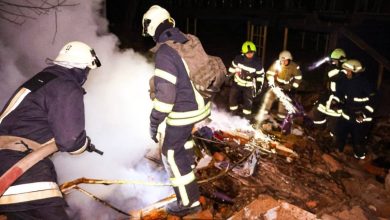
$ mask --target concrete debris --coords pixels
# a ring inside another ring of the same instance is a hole
[[[283,220],[287,219],[292,220],[319,220],[316,215],[300,208],[285,201],[281,200],[276,200],[270,196],[262,195],[260,197],[229,218],[229,220],[240,220],[244,219],[253,220],[257,219],[274,220]]]

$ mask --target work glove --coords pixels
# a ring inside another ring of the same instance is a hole
[[[355,112],[355,119],[357,123],[361,123],[364,121],[362,120],[366,118],[366,117],[363,112],[359,111],[357,112]]]
[[[150,129],[150,136],[152,140],[156,143],[158,143],[157,134],[158,126],[152,126],[151,124]]]

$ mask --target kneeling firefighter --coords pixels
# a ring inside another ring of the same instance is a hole
[[[5,107],[0,116],[0,175],[0,188],[4,187],[5,192],[0,195],[0,214],[6,215],[8,219],[52,219],[65,220],[69,219],[65,210],[66,203],[57,184],[57,175],[53,163],[49,158],[45,158],[26,170],[14,165],[19,163],[21,167],[32,162],[26,159],[40,151],[46,143],[55,143],[53,153],[57,150],[74,154],[80,154],[86,150],[91,151],[94,147],[86,134],[83,96],[85,92],[82,86],[86,80],[90,70],[101,66],[100,62],[93,49],[82,42],[75,41],[67,44],[63,47],[56,58],[52,61],[52,65],[48,66],[21,86]],[[20,177],[13,183],[15,175]],[[21,170],[26,171],[23,175]]]
[[[200,194],[194,171],[194,161],[193,142],[191,135],[194,124],[206,118],[210,115],[210,102],[206,101],[194,87],[189,77],[189,72],[187,68],[187,64],[180,56],[176,50],[171,47],[165,42],[172,41],[178,44],[183,44],[189,40],[186,37],[179,29],[175,28],[175,23],[168,11],[158,5],[154,5],[144,14],[142,23],[144,36],[151,36],[157,44],[158,48],[155,53],[155,68],[153,80],[154,89],[153,100],[153,107],[150,117],[150,133],[151,137],[155,142],[162,141],[157,139],[157,132],[159,125],[166,121],[165,137],[162,144],[162,156],[166,170],[169,174],[177,200],[171,203],[166,206],[166,211],[170,214],[181,216],[200,211],[201,208],[199,200]]]

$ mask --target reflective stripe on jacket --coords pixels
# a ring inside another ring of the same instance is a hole
[[[62,197],[62,194],[58,186],[55,182],[36,182],[32,183],[29,183],[17,185],[12,186],[8,188],[0,198],[0,205],[4,205],[13,204],[32,201],[39,200],[56,197]]]
[[[189,77],[189,73],[185,62],[174,49],[163,43],[156,51],[155,62],[154,84],[155,90],[155,98],[153,101],[153,107],[150,118],[152,125],[158,125],[167,117],[167,124],[174,126],[178,126],[192,124],[201,121],[210,115],[210,106],[194,87]],[[184,35],[176,28],[171,28],[164,31],[160,36],[158,42],[162,43],[168,40],[172,40],[179,43],[185,42],[187,40]]]
[[[244,54],[240,55],[236,56],[231,65],[229,68],[229,72],[234,75],[234,80],[239,86],[246,87],[251,87],[255,86],[253,85],[254,77],[256,82],[262,84],[258,87],[261,88],[264,81],[264,70],[260,61],[256,56],[251,59],[246,58]]]

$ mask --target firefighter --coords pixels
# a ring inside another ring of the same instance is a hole
[[[263,103],[256,117],[258,123],[269,117],[269,113],[271,109],[274,102],[279,98],[274,92],[272,88],[275,87],[279,87],[282,91],[284,93],[288,95],[293,96],[296,90],[299,86],[302,80],[302,74],[299,67],[293,60],[293,58],[290,52],[286,50],[279,53],[279,59],[275,61],[267,71],[266,74],[266,78],[268,82],[269,88],[264,97]],[[278,102],[278,111],[277,116],[279,119],[283,119],[286,117],[287,111],[285,107],[282,102]]]
[[[319,102],[316,107],[313,114],[313,122],[316,127],[321,129],[327,127],[332,137],[334,134],[335,124],[337,120],[341,115],[341,113],[337,107],[338,106],[335,94],[338,88],[337,84],[340,79],[346,76],[341,72],[342,68],[342,64],[346,61],[346,54],[343,49],[337,48],[332,51],[329,57],[329,62],[331,66],[331,70],[327,74],[327,91],[321,98],[320,96]]]
[[[261,91],[264,80],[264,70],[260,61],[258,57],[255,56],[256,48],[253,42],[247,41],[243,43],[241,51],[242,54],[236,56],[228,70],[230,76],[234,77],[234,81],[231,88],[229,98],[229,107],[230,111],[235,112],[238,110],[240,97],[242,97],[243,103],[242,113],[246,119],[250,119],[252,112],[252,108],[253,100]]]
[[[82,42],[74,41],[67,44],[63,47],[56,58],[52,60],[52,64],[41,71],[21,86],[5,107],[0,117],[0,174],[2,175],[13,165],[31,152],[33,148],[54,139],[59,151],[78,154],[91,149],[92,145],[90,140],[85,131],[85,121],[83,96],[85,92],[82,86],[86,80],[90,70],[101,66],[100,62],[93,49]],[[8,188],[0,198],[0,214],[6,215],[8,219],[69,219],[65,211],[66,204],[57,184],[57,175],[51,159],[45,158],[30,168]]]
[[[194,171],[194,162],[193,141],[191,135],[194,124],[208,117],[211,111],[210,106],[211,103],[206,101],[192,85],[184,61],[175,50],[163,42],[171,40],[177,43],[183,43],[187,41],[186,37],[179,29],[175,28],[175,22],[167,10],[157,5],[153,5],[149,9],[143,16],[143,35],[152,37],[159,46],[155,54],[154,89],[155,91],[153,103],[153,108],[150,115],[150,135],[155,142],[162,141],[157,139],[157,135],[159,124],[164,125],[163,121],[166,120],[165,136],[162,145],[162,156],[165,167],[170,177],[177,200],[166,205],[166,211],[170,214],[178,216],[182,216],[200,211],[201,208],[199,200],[200,194]]]
[[[358,159],[364,159],[368,150],[365,147],[365,141],[369,135],[371,124],[373,119],[372,117],[374,110],[374,100],[375,90],[373,84],[366,79],[362,73],[365,70],[360,61],[353,59],[345,61],[342,65],[343,70],[342,71],[347,76],[339,84],[339,88],[336,92],[336,98],[340,100],[341,108],[341,117],[337,124],[336,131],[336,142],[339,152],[343,152],[349,133],[352,138],[352,145],[354,153],[354,157]]]

